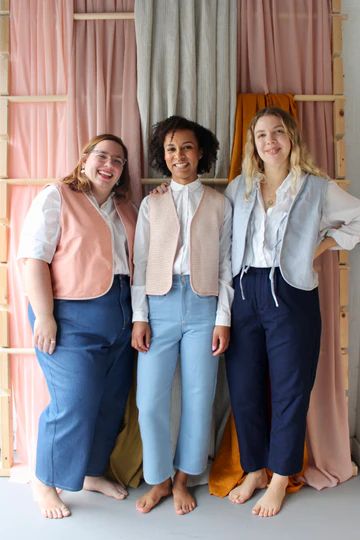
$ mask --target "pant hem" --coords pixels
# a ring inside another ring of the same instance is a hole
[[[36,478],[42,483],[48,487],[57,488],[67,491],[76,492],[80,491],[83,489],[83,485],[80,486],[82,487],[71,487],[60,484],[62,483],[53,482],[49,482],[42,479],[36,474]]]

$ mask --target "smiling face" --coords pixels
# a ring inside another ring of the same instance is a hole
[[[164,140],[164,155],[165,161],[174,181],[181,184],[187,184],[196,180],[197,176],[198,163],[202,156],[202,153],[195,135],[193,131],[189,130],[179,130],[167,133]]]
[[[263,162],[265,171],[275,168],[278,169],[288,169],[289,163],[289,158],[291,150],[291,142],[282,121],[279,117],[271,115],[267,115],[259,118],[254,128],[254,137],[256,149],[260,158]]]
[[[84,160],[84,171],[91,184],[93,193],[98,203],[101,204],[107,199],[116,183],[120,177],[123,169],[124,152],[120,144],[111,140],[103,140],[96,145],[86,156]]]

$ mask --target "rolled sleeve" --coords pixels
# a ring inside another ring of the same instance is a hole
[[[234,294],[234,290],[232,286],[231,251],[232,216],[232,208],[229,200],[225,198],[224,222],[220,234],[219,259],[219,292],[215,325],[230,326],[231,322],[231,307]]]
[[[21,234],[17,258],[20,259],[32,258],[42,260],[47,263],[51,263],[59,240],[60,232],[61,197],[58,189],[54,186],[48,186],[37,195],[33,201],[24,221]]]
[[[360,241],[360,200],[342,189],[335,182],[330,181],[327,190],[321,226],[323,236],[330,236],[335,240],[338,246],[332,249],[339,249],[352,250]]]
[[[149,244],[149,235],[150,228],[148,212],[148,197],[146,197],[141,204],[136,227],[134,245],[134,269],[133,284],[131,289],[132,293],[132,298],[133,322],[139,322],[137,321],[148,322],[148,304],[145,285],[146,279],[146,270],[148,258]]]

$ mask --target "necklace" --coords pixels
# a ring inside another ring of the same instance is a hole
[[[276,190],[270,188],[266,185],[263,184],[261,187],[262,196],[265,209],[266,211],[270,208],[275,205],[276,199]]]
[[[273,199],[269,199],[265,201],[264,202],[266,209],[270,208],[271,207],[275,204],[275,201]]]

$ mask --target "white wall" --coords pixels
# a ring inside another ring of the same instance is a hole
[[[359,47],[360,25],[360,0],[342,0],[342,12],[347,15],[347,20],[343,22],[343,54],[345,78],[345,90],[346,102],[345,106],[346,134],[346,150],[347,178],[351,180],[350,192],[360,198],[360,51]],[[352,437],[352,448],[355,459],[360,466],[360,371],[359,367],[360,361],[360,248],[356,247],[350,255],[350,304],[349,308],[350,320],[350,336],[349,351],[350,355],[349,378],[349,395],[350,433]]]

